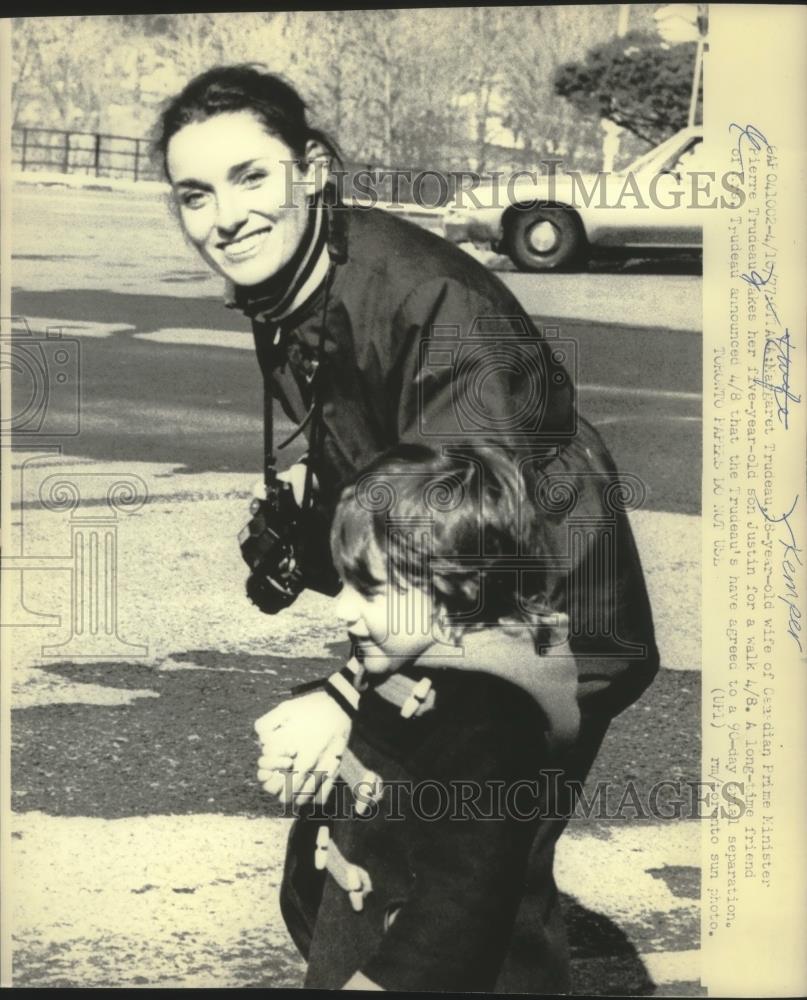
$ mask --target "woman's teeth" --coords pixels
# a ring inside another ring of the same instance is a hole
[[[263,229],[238,240],[225,245],[224,250],[225,256],[236,259],[241,259],[252,255],[260,246],[264,240],[269,234],[270,230]]]

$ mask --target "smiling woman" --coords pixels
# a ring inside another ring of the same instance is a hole
[[[573,382],[576,345],[541,332],[497,276],[447,241],[385,211],[342,205],[327,182],[338,147],[308,121],[305,103],[288,83],[251,65],[212,68],[188,84],[163,112],[158,147],[184,232],[209,266],[229,281],[231,303],[251,318],[257,355],[267,390],[267,416],[274,398],[309,440],[308,464],[288,470],[281,511],[299,524],[311,498],[327,527],[343,489],[383,453],[400,446],[425,445],[441,456],[478,450],[516,460],[525,490],[518,496],[542,520],[541,550],[522,542],[502,556],[526,607],[539,592],[564,624],[561,642],[572,665],[572,695],[579,730],[559,737],[549,712],[537,727],[534,748],[549,746],[544,766],[574,782],[584,781],[611,719],[640,695],[659,667],[651,613],[627,511],[642,502],[641,482],[622,483],[602,439],[577,412]],[[291,834],[281,895],[282,911],[292,937],[310,961],[306,986],[432,989],[560,993],[569,991],[568,952],[553,871],[554,848],[564,824],[556,818],[538,821],[527,872],[508,871],[518,889],[503,899],[503,882],[483,893],[479,874],[490,870],[483,851],[464,860],[443,853],[439,869],[418,873],[412,896],[391,915],[374,911],[382,892],[371,893],[363,923],[346,925],[325,886],[318,829],[306,811],[315,795],[325,799],[345,755],[351,721],[342,704],[324,687],[283,704],[255,723],[263,748],[257,776],[268,793],[304,809]],[[417,622],[395,636],[383,600],[371,607],[348,590],[340,606],[348,623],[363,621],[362,636],[411,656]],[[297,535],[282,575],[265,576],[281,603],[255,603],[268,612],[287,606],[300,590],[280,590],[306,560],[333,568],[326,532]],[[522,667],[539,687],[552,684],[552,652],[531,637],[499,675],[514,687]],[[340,865],[335,836],[328,865],[346,885],[356,872]],[[492,535],[473,521],[469,540],[486,550]],[[377,887],[389,882],[385,855],[370,874]],[[493,919],[492,894],[505,906],[506,917]],[[338,941],[341,946],[312,952],[312,941]],[[275,535],[269,550],[285,551]],[[341,677],[342,699],[352,680]],[[383,935],[386,950],[373,951]],[[473,708],[484,718],[488,705]]]
[[[166,165],[185,231],[204,259],[223,275],[239,285],[252,286],[287,265],[302,241],[308,222],[308,199],[302,194],[307,173],[325,176],[310,163],[304,173],[292,151],[282,140],[268,133],[252,112],[241,111],[186,125],[168,144]],[[315,152],[313,143],[308,143],[310,155]],[[298,197],[297,203],[288,201],[290,195]]]

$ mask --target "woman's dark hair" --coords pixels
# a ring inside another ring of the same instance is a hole
[[[546,555],[548,550],[541,523],[537,520],[518,466],[499,449],[463,449],[458,457],[446,456],[422,445],[399,445],[378,457],[342,493],[332,525],[331,544],[335,565],[344,580],[366,594],[381,586],[409,584],[430,591],[451,622],[466,627],[511,618],[530,621],[548,611],[543,594],[521,595],[521,580],[513,559],[521,554]],[[379,553],[389,579],[377,579]]]
[[[323,145],[335,161],[342,162],[337,144],[323,131],[310,125],[307,119],[307,105],[294,88],[277,75],[263,71],[258,63],[214,67],[191,80],[164,108],[158,120],[154,148],[162,170],[168,178],[166,157],[169,140],[187,124],[206,120],[218,114],[245,111],[252,113],[262,124],[268,133],[284,141],[298,158],[304,159],[306,144],[312,140]]]

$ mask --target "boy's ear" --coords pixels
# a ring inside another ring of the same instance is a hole
[[[448,645],[457,645],[463,631],[461,626],[451,625],[449,612],[444,605],[437,606],[433,626],[434,630],[433,635],[439,642]]]
[[[304,155],[300,162],[300,167],[303,174],[312,185],[313,193],[319,193],[327,181],[331,170],[332,155],[322,143],[316,140],[309,140],[306,145]]]
[[[480,593],[480,582],[478,578],[452,579],[438,572],[433,573],[433,584],[435,600],[441,603],[441,607],[445,607],[441,600],[441,595],[455,593],[459,590],[465,601],[471,603],[475,606],[478,605]]]

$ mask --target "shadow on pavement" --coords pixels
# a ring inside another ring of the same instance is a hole
[[[582,996],[646,996],[654,994],[655,986],[636,949],[624,932],[609,918],[584,907],[568,894],[561,894],[561,903],[570,942],[573,993]]]
[[[136,663],[106,662],[82,663],[57,662],[41,669],[71,682],[78,702],[82,685],[99,685],[111,689],[156,692],[160,697],[141,697],[126,705],[74,703],[45,705],[12,711],[13,808],[19,811],[41,810],[51,815],[115,818],[140,815],[204,813],[281,816],[281,810],[259,787],[255,774],[259,748],[252,723],[289,696],[291,686],[329,674],[342,666],[344,659],[295,659],[204,650],[178,654],[156,667]]]

